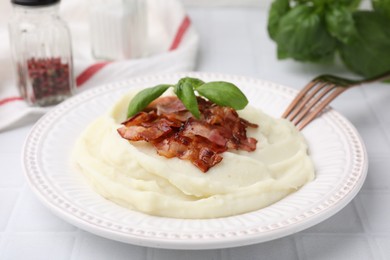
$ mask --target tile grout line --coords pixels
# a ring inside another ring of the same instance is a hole
[[[383,252],[380,248],[375,239],[375,237],[374,235],[370,233],[365,235],[365,239],[366,239],[371,251],[371,253],[375,260],[376,259],[382,259],[384,260],[381,256]]]
[[[376,237],[381,236],[385,237],[390,238],[390,237],[388,233],[384,231],[383,233],[373,232],[369,225],[368,221],[363,221],[363,218],[367,219],[368,217],[365,210],[364,211],[363,203],[359,197],[357,195],[357,197],[355,201],[355,205],[358,217],[362,220],[361,221],[364,233],[363,234],[368,243],[369,246],[374,259],[383,259],[382,256],[384,253],[383,251],[378,244],[376,240]],[[389,191],[384,191],[370,190],[366,190],[361,193],[366,194],[372,194],[374,193],[379,194],[377,193],[384,194],[389,194]]]
[[[373,114],[377,122],[379,123],[381,130],[385,137],[388,145],[390,146],[390,133],[389,133],[385,130],[386,128],[383,122],[381,117],[377,114],[374,108],[372,107],[371,102],[370,102],[365,89],[364,87],[361,87],[361,91],[363,95],[368,107],[369,107],[371,114]]]
[[[302,236],[305,234],[301,232],[298,233],[293,236],[294,246],[296,251],[297,259],[302,260],[306,259],[306,257],[303,243],[302,238]]]
[[[366,221],[363,220],[368,218],[365,211],[362,205],[362,202],[358,194],[354,200],[354,205],[358,216],[361,221],[362,226],[363,230],[366,235],[369,235],[370,233],[371,228],[369,227],[369,223]],[[365,193],[368,191],[364,192]]]
[[[10,236],[10,234],[33,234],[37,232],[35,231],[23,231],[15,232],[11,230],[15,225],[15,217],[17,213],[18,208],[20,208],[20,205],[23,198],[23,194],[25,190],[29,188],[27,183],[23,183],[19,188],[15,188],[11,189],[12,188],[1,189],[4,190],[12,190],[18,192],[17,197],[14,205],[9,216],[7,223],[3,232],[0,233],[1,234],[0,245],[0,259],[3,259],[2,258],[6,252],[7,242]],[[75,235],[77,231],[64,231],[60,232],[56,231],[39,231],[39,233],[44,234],[71,234]]]
[[[77,255],[80,251],[81,244],[82,238],[82,230],[76,227],[76,231],[73,231],[74,235],[74,238],[73,245],[72,249],[70,253],[70,260],[77,259]]]
[[[352,204],[353,208],[362,228],[362,232],[360,232],[360,235],[366,240],[372,255],[375,259],[381,259],[376,255],[378,255],[378,251],[380,251],[380,249],[376,242],[374,238],[374,234],[369,227],[367,222],[362,220],[367,219],[366,213],[365,213],[364,209],[360,207],[361,205],[357,205],[357,204],[361,204],[361,200],[357,195],[352,202]],[[361,208],[360,210],[359,207]]]
[[[387,259],[386,256],[385,252],[383,251],[381,246],[380,245],[378,241],[378,239],[384,239],[382,238],[389,239],[390,241],[390,236],[388,235],[382,236],[384,235],[377,235],[373,237],[374,242],[377,248],[379,253],[378,253],[380,258],[384,260]]]
[[[18,206],[21,202],[20,202],[22,198],[22,193],[24,189],[27,185],[25,183],[19,188],[14,190],[18,192],[17,198],[9,216],[7,223],[3,232],[2,233],[2,238],[0,241],[0,259],[2,258],[2,254],[4,254],[6,247],[6,239],[11,232],[10,230],[12,225],[15,214]]]
[[[362,211],[358,209],[360,207],[356,204],[360,203],[360,201],[357,194],[353,200],[351,202],[352,207],[360,223],[360,225],[362,229],[361,234],[367,234],[370,232],[368,227],[367,227],[363,218],[365,215],[364,210],[363,213],[363,217],[362,215]],[[360,190],[359,192],[361,192]]]

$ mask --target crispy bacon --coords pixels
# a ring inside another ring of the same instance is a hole
[[[197,97],[201,118],[196,120],[176,96],[169,96],[156,99],[143,111],[130,118],[124,122],[122,127],[118,129],[118,133],[124,138],[130,141],[145,141],[151,143],[156,149],[158,154],[165,157],[170,158],[176,157],[184,160],[188,160],[205,173],[212,167],[219,163],[223,158],[221,154],[229,149],[242,150],[250,152],[256,149],[257,140],[253,138],[248,138],[246,132],[247,127],[258,128],[256,124],[251,123],[244,119],[240,118],[234,109],[226,107],[221,107],[200,97]]]
[[[182,135],[192,138],[196,137],[194,136],[199,136],[205,138],[212,143],[221,146],[225,146],[227,142],[227,138],[226,129],[220,126],[215,126],[208,124],[203,121],[193,119],[195,118],[190,118],[184,123],[182,131]]]

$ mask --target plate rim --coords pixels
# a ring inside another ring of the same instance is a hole
[[[324,208],[305,212],[306,215],[296,219],[291,223],[282,223],[271,228],[258,230],[254,233],[241,236],[225,237],[219,237],[200,240],[189,239],[178,239],[166,237],[159,238],[155,236],[154,239],[141,233],[137,235],[133,233],[128,233],[113,229],[101,226],[101,221],[94,222],[86,219],[87,216],[77,215],[77,211],[70,212],[49,200],[43,191],[39,188],[31,177],[30,173],[31,161],[30,146],[39,141],[37,138],[46,120],[51,120],[57,112],[73,103],[77,103],[89,96],[95,96],[100,95],[110,90],[119,88],[124,84],[133,84],[159,80],[169,79],[186,76],[231,79],[256,84],[271,86],[274,90],[285,94],[284,96],[290,98],[298,92],[298,91],[290,87],[264,80],[244,76],[219,73],[197,72],[182,72],[180,73],[166,73],[150,75],[133,78],[127,80],[101,85],[85,91],[65,101],[40,118],[30,131],[23,146],[22,155],[22,163],[25,176],[30,187],[44,205],[50,209],[55,215],[66,220],[72,224],[80,228],[100,236],[119,241],[136,245],[160,248],[181,249],[211,249],[233,247],[247,245],[264,242],[286,236],[303,230],[321,222],[326,219],[335,214],[343,208],[354,198],[361,188],[367,175],[368,165],[368,158],[366,149],[362,139],[354,126],[342,115],[329,107],[326,113],[334,119],[329,122],[335,124],[335,120],[343,126],[342,130],[348,132],[348,138],[353,139],[355,149],[359,150],[361,158],[360,167],[355,167],[356,175],[359,177],[354,181],[353,189],[349,189],[340,199]],[[258,234],[266,234],[266,236],[262,236]]]

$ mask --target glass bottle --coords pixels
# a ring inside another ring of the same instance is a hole
[[[17,85],[21,95],[25,99],[29,105],[36,106],[48,106],[57,104],[74,94],[75,88],[73,73],[73,63],[70,33],[66,23],[60,17],[58,13],[60,0],[11,0],[13,7],[13,16],[9,24],[9,30],[12,54],[16,71]]]
[[[89,17],[92,53],[96,59],[115,60],[134,59],[141,58],[147,55],[147,7],[146,0],[93,0],[93,5],[91,5],[90,13]]]

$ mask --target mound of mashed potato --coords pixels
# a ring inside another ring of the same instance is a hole
[[[222,154],[223,160],[204,174],[189,161],[176,158],[168,159],[157,154],[153,146],[145,142],[130,142],[122,138],[117,131],[125,119],[128,103],[137,92],[131,92],[121,98],[112,109],[89,125],[79,138],[73,150],[73,160],[95,190],[105,198],[127,208],[156,216],[197,219],[225,217],[244,213],[260,209],[278,201],[301,187],[314,178],[314,169],[313,164],[307,152],[307,145],[301,133],[287,120],[272,118],[261,111],[250,106],[238,112],[241,117],[260,126],[256,128],[248,128],[248,136],[258,139],[257,148],[254,152],[230,151]]]

